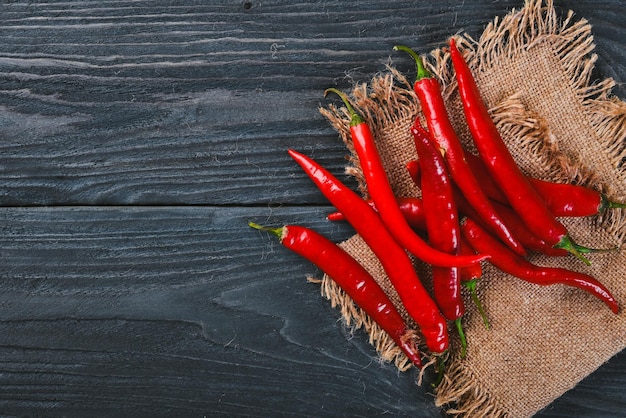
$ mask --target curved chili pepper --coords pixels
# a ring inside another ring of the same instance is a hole
[[[519,240],[525,249],[535,251],[550,256],[564,256],[570,254],[566,250],[552,247],[536,236],[527,228],[516,212],[508,206],[494,200],[492,204],[511,231]],[[410,226],[419,231],[426,231],[425,221],[422,202],[420,198],[411,197],[407,198],[398,198],[398,204],[400,209]],[[477,220],[474,213],[463,200],[462,196],[457,195],[456,198],[459,205],[459,210],[462,215],[468,216],[480,223],[483,228],[489,228]],[[337,211],[327,214],[327,219],[333,221],[342,221],[346,219],[341,212]],[[482,269],[479,263],[461,267],[462,270],[471,270],[475,268],[477,272]],[[604,250],[589,249],[582,247],[579,251],[599,252]],[[376,207],[370,199],[366,202],[376,211]],[[471,254],[467,251],[466,255]]]
[[[441,155],[424,131],[416,128],[411,128],[414,138],[419,159],[421,179],[422,201],[429,243],[435,248],[453,254],[459,253],[460,237],[459,219],[456,204],[453,198],[452,187],[445,164]],[[458,274],[458,268],[451,268],[456,273],[449,279],[455,283],[448,283],[434,282],[434,289],[435,298],[445,316],[452,321],[463,315],[463,308],[460,296],[460,280]],[[433,266],[433,272],[442,270]],[[448,277],[448,272],[443,275]]]
[[[416,52],[405,46],[397,45],[394,49],[406,52],[416,61],[417,75],[413,87],[418,98],[431,136],[443,154],[450,175],[476,213],[500,239],[521,255],[525,255],[524,248],[510,231],[494,209],[482,189],[480,184],[468,165],[465,156],[465,152],[449,119],[448,113],[441,92],[440,84],[425,67],[422,60]]]
[[[537,251],[547,255],[556,256],[561,256],[569,254],[566,250],[548,245],[541,239],[535,235],[529,230],[516,212],[508,206],[496,201],[492,201],[492,205],[500,217],[507,225],[509,229],[521,243],[525,249]],[[460,192],[461,191],[455,190],[455,199],[462,214],[471,218],[478,223],[490,233],[495,235],[491,225],[486,224],[482,219],[476,215],[475,211]],[[584,252],[592,251],[584,247],[580,247],[579,251]]]
[[[462,233],[477,252],[491,255],[489,262],[502,271],[528,282],[540,285],[562,284],[579,288],[595,296],[605,303],[614,313],[619,313],[618,303],[608,289],[597,280],[586,274],[561,268],[549,267],[540,267],[517,255],[486,231],[476,222],[469,218],[465,218],[461,223]]]
[[[475,263],[470,265],[459,268],[461,277],[461,282],[470,292],[471,298],[477,307],[486,327],[489,328],[489,323],[484,309],[478,297],[477,290],[477,281],[482,275],[482,267],[480,263]],[[416,229],[422,231],[426,231],[426,224],[422,202],[421,198],[400,198],[399,205],[402,212],[411,226]],[[460,244],[460,253],[467,255],[477,254],[462,235],[461,237]],[[328,215],[326,218],[332,221],[342,221],[346,219],[341,212],[337,211]],[[375,211],[375,206],[370,199],[368,203]]]
[[[485,164],[480,157],[468,152],[466,155],[466,159],[472,171],[480,182],[485,194],[493,201],[509,205],[508,200],[488,170]]]
[[[542,198],[554,216],[561,217],[581,217],[597,215],[609,209],[620,208],[626,208],[626,204],[610,200],[605,194],[584,186],[565,183],[556,183],[534,178],[528,177],[529,181]],[[472,170],[480,180],[487,195],[492,199],[502,203],[509,203],[489,173],[482,160],[477,156],[467,153],[467,159]]]
[[[328,200],[340,211],[377,257],[388,276],[408,314],[415,320],[424,336],[426,344],[433,353],[443,353],[448,347],[449,343],[447,325],[436,304],[422,284],[407,253],[394,239],[387,230],[379,215],[355,192],[349,188],[313,160],[303,154],[293,150],[288,150],[289,154],[302,168]]]
[[[492,201],[492,205],[506,224],[513,234],[518,239],[525,249],[540,252],[546,255],[553,256],[564,256],[569,254],[566,250],[552,247],[531,232],[524,224],[515,211],[508,206],[498,201]],[[414,228],[421,231],[426,231],[422,200],[418,198],[403,198],[398,200],[400,209],[410,225]],[[457,189],[455,192],[455,199],[460,213],[473,219],[478,222],[491,233],[489,226],[483,223],[461,193]],[[415,160],[411,160],[406,165],[411,177],[419,187],[421,182],[421,177],[419,169],[419,163]],[[339,212],[334,212],[327,216],[328,219],[334,221],[344,220],[343,215]],[[482,270],[479,262],[472,265],[463,267],[462,270],[470,270],[475,267],[478,270]],[[371,200],[366,201],[376,210],[375,206]]]
[[[409,174],[414,183],[419,187],[421,183],[421,175],[420,171],[419,162],[416,160],[411,160],[405,164],[406,167]]]
[[[253,228],[270,232],[278,237],[282,245],[309,260],[335,281],[358,306],[387,333],[418,369],[422,367],[421,357],[415,341],[411,336],[411,332],[400,314],[396,309],[391,301],[372,276],[348,253],[340,247],[322,235],[308,228],[296,225],[287,225],[280,228],[268,228],[250,221],[249,225]]]
[[[486,105],[482,99],[471,70],[456,47],[453,37],[450,42],[451,59],[454,67],[459,90],[467,123],[477,149],[489,172],[505,195],[508,201],[532,232],[551,246],[565,249],[587,264],[591,263],[582,255],[573,241],[564,225],[559,222],[550,211],[541,197],[520,169],[509,151],[489,113]]]
[[[399,209],[396,202],[396,198],[387,178],[386,172],[377,150],[374,138],[367,123],[357,114],[350,104],[346,96],[341,91],[332,88],[326,90],[326,93],[331,92],[338,94],[346,106],[351,117],[350,130],[354,148],[357,154],[362,169],[369,194],[379,211],[382,220],[393,237],[407,250],[420,260],[436,266],[451,267],[461,266],[482,261],[480,256],[456,256],[435,249],[430,246],[412,230]]]
[[[430,245],[439,250],[452,254],[459,255],[460,232],[458,211],[454,199],[451,181],[443,157],[429,137],[428,133],[414,126],[411,130],[414,137],[420,170],[422,199],[427,232]],[[443,315],[449,320],[454,321],[461,339],[461,358],[465,355],[467,343],[461,324],[461,319],[465,311],[461,290],[461,279],[458,267],[446,267],[432,266],[433,290],[434,297]]]

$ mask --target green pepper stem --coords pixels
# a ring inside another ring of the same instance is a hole
[[[275,235],[280,239],[282,238],[284,230],[284,227],[282,227],[274,228],[261,225],[251,221],[247,224],[251,227],[258,230],[265,231],[269,232]]]
[[[609,199],[605,194],[601,194],[601,202],[599,206],[599,212],[601,212],[607,209],[611,209],[626,208],[626,203],[617,202],[609,200]]]
[[[436,359],[436,367],[437,375],[436,379],[434,383],[432,383],[432,387],[436,387],[435,388],[439,386],[443,380],[445,372],[445,361],[443,357],[444,356],[437,356]]]
[[[599,249],[586,247],[575,243],[573,244],[579,252],[583,254],[596,253],[602,253],[615,251],[619,250],[619,246],[608,248],[603,248]]]
[[[460,338],[461,344],[461,358],[463,358],[466,356],[467,348],[467,341],[462,325],[461,316],[454,321]]]
[[[619,246],[608,248],[598,249],[586,247],[578,244],[573,241],[569,235],[564,235],[558,243],[554,245],[554,248],[559,248],[564,249],[574,255],[586,264],[588,265],[592,264],[590,262],[583,254],[597,253],[609,252],[619,250]]]
[[[570,236],[566,234],[561,237],[560,241],[552,247],[557,248],[563,249],[569,252],[575,256],[587,265],[591,265],[591,263],[583,254],[583,252],[592,252],[587,248],[574,243]]]
[[[477,292],[477,285],[478,279],[473,279],[463,282],[463,284],[470,292],[471,298],[473,302],[477,308],[482,319],[484,325],[486,329],[490,329],[490,325],[485,311]]]
[[[421,58],[415,51],[408,47],[403,45],[397,45],[392,48],[397,51],[403,51],[407,53],[415,60],[416,68],[416,81],[418,81],[427,78],[432,78],[432,74],[427,70]]]
[[[335,88],[329,88],[324,91],[325,98],[330,92],[337,94],[340,97],[347,109],[350,115],[351,119],[350,126],[355,126],[360,124],[364,122],[362,118],[354,109],[350,103],[347,96],[339,90]]]
[[[622,208],[626,208],[626,203],[617,202],[611,201],[609,201],[607,207],[610,209]]]

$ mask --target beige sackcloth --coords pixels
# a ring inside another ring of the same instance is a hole
[[[523,7],[489,23],[478,41],[462,34],[457,36],[457,44],[473,70],[482,93],[510,150],[525,173],[544,179],[588,185],[605,193],[614,200],[626,200],[626,174],[621,163],[625,157],[626,103],[611,95],[613,80],[593,80],[591,76],[596,58],[590,24],[585,19],[575,19],[573,12],[558,16],[551,1],[527,0]],[[526,283],[485,264],[479,290],[491,327],[486,329],[473,304],[468,299],[464,325],[468,340],[467,358],[460,359],[455,334],[444,380],[436,390],[435,402],[451,414],[471,417],[494,416],[529,417],[542,409],[626,346],[626,313],[615,315],[603,303],[581,290],[561,285],[543,287]],[[415,117],[420,116],[420,107],[410,82],[389,65],[389,71],[377,76],[368,83],[357,85],[351,93],[352,103],[371,125],[390,180],[398,196],[416,196],[420,193],[408,176],[405,163],[416,158],[410,127]],[[591,274],[607,286],[626,310],[626,250],[590,255],[592,265],[588,267],[573,257],[546,257],[531,253],[529,259],[535,264],[559,266]],[[411,366],[405,356],[393,343],[327,276],[322,281],[322,294],[341,310],[343,318],[350,324],[366,330],[383,360],[393,361],[401,371]],[[622,210],[615,210],[601,217],[562,220],[577,243],[597,248],[613,247],[623,242],[626,222]],[[441,82],[451,119],[466,149],[474,151],[464,119],[446,46],[423,58]],[[349,118],[345,108],[331,106],[320,109],[340,134],[350,152],[348,172],[356,176],[364,197],[367,193],[349,138]],[[360,260],[397,303],[397,296],[369,248],[356,235],[341,244]],[[416,262],[418,273],[428,281],[428,267]],[[397,59],[411,59],[398,53]]]

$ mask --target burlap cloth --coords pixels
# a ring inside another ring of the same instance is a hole
[[[611,95],[613,80],[593,80],[591,75],[596,58],[590,24],[583,19],[575,19],[572,12],[558,16],[551,1],[527,0],[524,7],[490,23],[477,41],[466,35],[459,35],[457,44],[474,70],[480,88],[505,139],[521,167],[527,174],[546,179],[591,185],[618,200],[626,200],[626,173],[622,168],[626,131],[626,104]],[[436,391],[436,402],[453,415],[529,417],[546,406],[626,346],[626,313],[615,315],[598,300],[577,289],[560,285],[543,287],[526,283],[502,273],[487,264],[479,289],[492,329],[486,329],[472,303],[468,301],[465,325],[469,345],[466,359],[460,359],[454,338],[445,379]],[[351,100],[371,124],[392,183],[398,196],[420,195],[405,170],[405,163],[416,157],[409,126],[421,110],[409,82],[390,65],[389,71],[353,89]],[[591,255],[592,266],[587,267],[573,257],[549,258],[534,254],[529,257],[532,262],[543,265],[556,265],[589,273],[603,282],[626,309],[626,250]],[[322,292],[341,312],[348,323],[367,330],[382,359],[393,361],[401,371],[411,366],[392,341],[355,306],[328,277],[323,277]],[[564,222],[577,242],[593,247],[609,247],[623,243],[625,224],[622,211],[614,211],[602,218],[568,219]],[[441,80],[452,120],[467,149],[472,150],[446,47],[424,56],[431,70]],[[341,244],[361,260],[393,298],[397,298],[378,262],[357,235]],[[344,108],[330,106],[320,109],[340,134],[350,151],[349,119]],[[357,161],[351,151],[348,172],[358,177],[362,193],[367,196]],[[428,267],[415,263],[419,273],[428,281]],[[399,54],[396,59],[409,59]]]

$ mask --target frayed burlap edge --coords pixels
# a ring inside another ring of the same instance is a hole
[[[569,79],[595,132],[615,162],[621,162],[626,155],[626,103],[609,95],[616,82],[610,79],[592,82],[592,73],[597,56],[593,54],[594,46],[590,24],[584,19],[574,20],[571,10],[563,19],[558,17],[551,1],[528,0],[521,10],[513,10],[503,18],[496,18],[488,24],[480,38],[476,41],[466,34],[457,35],[457,44],[475,72],[482,72],[498,66],[498,61],[509,58],[520,49],[528,49],[538,42],[549,42]],[[592,168],[559,153],[540,117],[531,113],[513,96],[492,110],[503,136],[510,135],[529,143],[528,149],[549,164],[545,177],[554,180],[569,181],[590,186],[607,193],[609,197],[619,199],[626,196],[626,191],[620,185],[626,184],[626,173],[620,163],[615,164],[621,180],[616,190],[607,188],[595,178]],[[391,66],[388,72],[373,78],[369,85],[365,83],[357,85],[352,92],[351,98],[353,105],[370,122],[374,135],[391,124],[421,115],[419,105],[408,81]],[[446,407],[449,414],[468,416],[507,416],[508,412],[488,393],[482,392],[470,370],[453,361],[444,380],[436,392],[436,405]],[[388,336],[369,320],[328,277],[322,278],[322,293],[335,306],[339,306],[347,323],[364,324],[372,342],[383,360],[392,361],[403,370],[411,367],[407,359]],[[347,171],[358,179],[362,195],[368,195],[349,136],[349,119],[346,109],[332,106],[320,110],[340,134],[350,153]],[[456,88],[447,48],[434,50],[425,60],[427,66],[441,80],[445,97],[449,98]],[[626,222],[623,211],[614,211],[599,220],[603,228],[621,243],[624,239]]]

